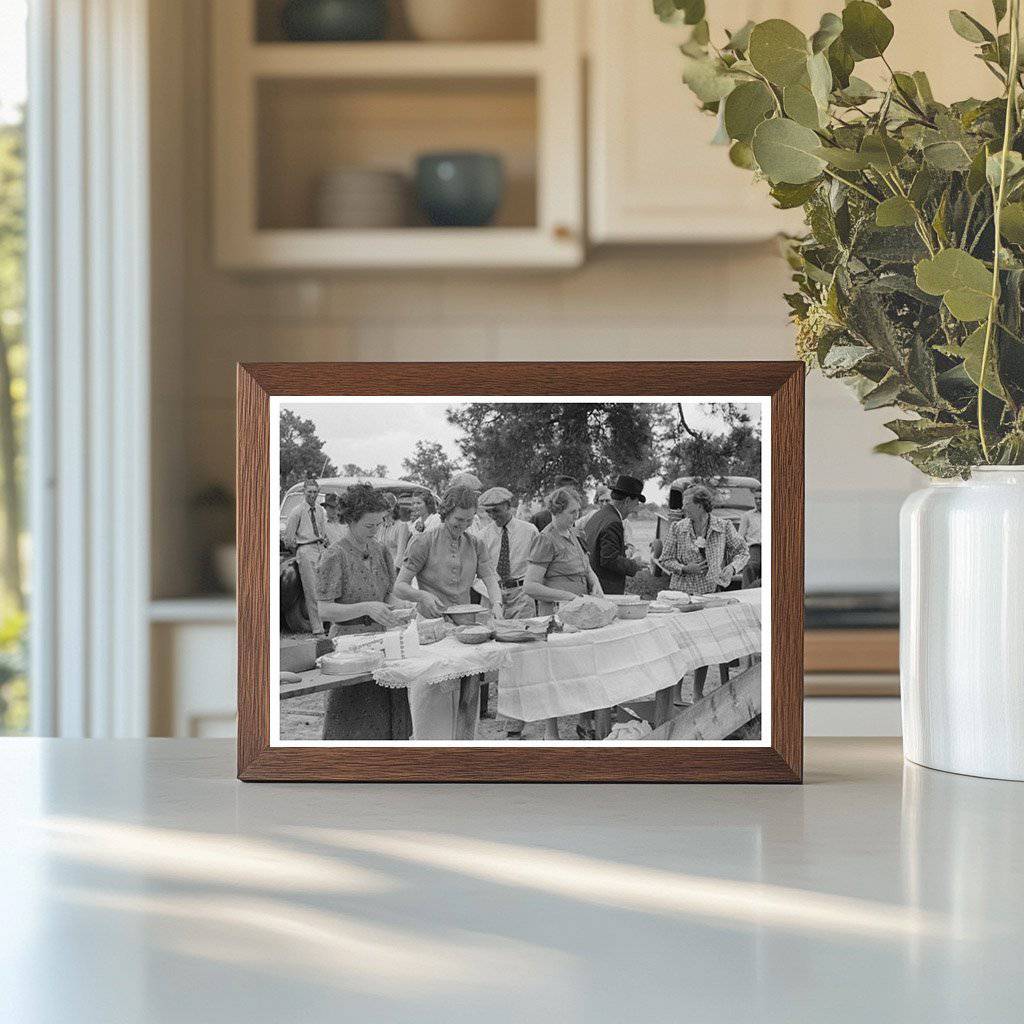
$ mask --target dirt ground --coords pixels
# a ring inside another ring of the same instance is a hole
[[[327,693],[319,693],[282,702],[280,721],[282,740],[315,740],[321,738]],[[491,742],[506,739],[510,722],[496,714],[496,695],[492,687],[487,711],[478,724],[477,739]],[[564,740],[577,740],[576,727],[579,721],[579,715],[559,717],[559,737]],[[653,694],[626,703],[638,716],[650,720]],[[522,736],[524,740],[543,740],[544,722],[534,722],[525,724]],[[683,679],[682,701],[677,712],[692,703],[692,673]],[[710,692],[717,679],[716,672],[710,672],[706,692]],[[615,721],[629,721],[629,716],[624,712],[618,712]]]

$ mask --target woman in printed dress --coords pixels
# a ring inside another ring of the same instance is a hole
[[[449,488],[443,496],[438,512],[441,522],[439,526],[414,535],[401,566],[395,588],[398,597],[415,602],[424,618],[436,618],[452,606],[470,604],[470,595],[474,582],[478,579],[484,584],[494,617],[502,617],[502,600],[496,568],[483,541],[467,529],[475,521],[478,505],[477,493],[469,487],[457,485]],[[409,696],[414,725],[413,739],[473,739],[455,734],[458,718],[458,692],[435,684],[412,686]]]
[[[658,561],[663,569],[671,573],[670,589],[694,595],[708,595],[727,588],[741,574],[749,559],[749,548],[729,520],[712,514],[714,503],[711,491],[706,487],[698,485],[689,488],[684,494],[682,508],[683,518],[672,525]],[[702,666],[694,672],[694,699],[702,697],[708,666]]]
[[[551,521],[534,540],[524,582],[524,595],[536,599],[539,615],[553,615],[559,602],[566,602],[583,595],[603,596],[601,585],[581,544],[575,526],[581,510],[581,498],[575,491],[568,488],[558,488],[546,498],[545,505],[551,516]],[[548,740],[559,740],[557,718],[545,719],[543,739]]]
[[[327,549],[318,567],[319,607],[323,621],[332,623],[329,636],[381,632],[398,622],[393,614],[395,570],[390,552],[376,540],[377,533],[390,509],[383,493],[364,483],[348,487],[341,504],[340,515],[347,528],[345,535]],[[407,690],[384,687],[371,681],[330,689],[326,707],[323,732],[323,739],[361,739],[404,740],[410,737],[412,729]]]

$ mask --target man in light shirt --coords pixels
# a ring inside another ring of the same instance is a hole
[[[746,512],[741,515],[737,529],[739,536],[747,543],[750,556],[748,564],[744,569],[742,577],[744,589],[760,586],[761,580],[761,531],[762,527],[761,514],[762,495],[758,492],[753,495],[755,508]]]
[[[535,615],[535,602],[524,595],[523,586],[531,548],[538,531],[533,524],[514,516],[514,498],[510,491],[502,487],[492,487],[480,496],[479,505],[485,517],[477,535],[486,546],[497,571],[505,618],[525,618]]]
[[[319,484],[314,478],[304,484],[304,501],[288,517],[283,537],[284,546],[295,553],[297,567],[302,586],[307,615],[314,636],[321,637],[325,635],[319,612],[319,599],[317,587],[317,569],[324,549],[328,542],[327,517],[323,506],[318,504]]]

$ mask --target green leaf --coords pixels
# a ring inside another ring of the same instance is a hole
[[[905,151],[899,142],[890,136],[873,133],[864,137],[861,144],[860,152],[869,162],[871,166],[883,173],[891,173],[905,155]]]
[[[731,163],[736,166],[748,170],[758,170],[757,165],[752,148],[747,142],[741,141],[736,141],[731,146],[729,152],[729,158]]]
[[[835,86],[840,89],[844,89],[849,85],[855,65],[854,56],[841,35],[828,47],[827,52],[830,69],[832,73]]]
[[[840,95],[843,101],[849,105],[858,105],[873,99],[878,95],[877,91],[868,83],[856,76],[850,76],[846,87],[841,90]]]
[[[1001,235],[1006,241],[1016,244],[1024,244],[1024,202],[1016,202],[1004,205],[1001,215]]]
[[[821,53],[829,47],[841,34],[843,27],[842,19],[834,13],[826,13],[821,16],[819,28],[811,37],[811,45],[812,53],[817,54]]]
[[[972,196],[977,194],[986,183],[986,163],[988,156],[988,143],[975,154],[971,161],[966,180],[966,186],[968,191]]]
[[[825,124],[827,120],[828,105],[833,83],[832,73],[828,63],[827,56],[823,54],[817,54],[809,58],[807,62],[807,73],[810,90],[820,111],[820,123]]]
[[[772,183],[800,184],[812,181],[820,175],[826,163],[816,153],[820,141],[814,131],[785,118],[773,118],[760,123],[755,130],[752,144],[754,153],[761,170]]]
[[[913,73],[912,77],[916,86],[918,96],[927,104],[935,103],[929,80],[925,72],[921,71],[917,71]]]
[[[771,83],[783,87],[797,82],[805,72],[809,49],[808,41],[801,31],[783,19],[770,19],[755,26],[751,33],[748,51],[748,58],[757,70]]]
[[[783,107],[786,115],[798,124],[811,129],[821,128],[820,112],[819,107],[813,95],[807,87],[799,83],[786,86],[783,91]]]
[[[696,25],[705,18],[705,0],[653,0],[653,6],[654,12],[663,23],[677,23],[681,20],[685,25]]]
[[[984,349],[985,325],[982,324],[972,332],[959,348],[958,353],[963,359],[963,369],[975,386],[980,386],[982,360]],[[998,379],[994,362],[994,344],[990,342],[990,348],[986,368],[984,390],[992,395],[1005,401],[1006,394]]]
[[[750,37],[752,30],[756,23],[752,21],[747,21],[742,27],[731,34],[728,42],[723,48],[738,53],[746,53],[749,47]]]
[[[744,82],[737,86],[724,101],[724,125],[730,137],[740,142],[749,143],[753,137],[754,129],[774,110],[775,102],[770,90],[763,82]]]
[[[894,433],[899,440],[927,443],[957,436],[964,429],[957,423],[941,423],[923,419],[899,419],[888,422],[884,426]]]
[[[978,44],[994,40],[994,35],[977,20],[961,10],[950,10],[948,14],[949,20],[955,32],[967,41]]]
[[[846,171],[862,170],[870,167],[871,163],[867,156],[857,152],[836,147],[818,147],[815,154],[826,161],[830,165]]]
[[[901,390],[901,383],[898,376],[894,374],[862,396],[861,402],[865,410],[872,410],[892,405],[894,404]]]
[[[901,196],[893,196],[880,203],[875,209],[875,222],[877,226],[882,228],[914,225],[917,218],[915,209],[910,200]]]
[[[950,171],[958,171],[967,170],[971,164],[971,159],[961,144],[957,142],[947,141],[940,141],[925,145],[922,152],[925,160],[930,164],[938,169]]]
[[[986,161],[986,177],[990,186],[994,191],[998,189],[1001,172],[1002,149],[990,154]],[[1009,150],[1006,155],[1006,181],[1009,183],[1019,176],[1024,170],[1024,157],[1019,153],[1013,150]]]
[[[912,441],[894,439],[876,445],[872,448],[874,453],[900,456],[915,450],[921,446],[918,442]]]
[[[1005,17],[1007,12],[1007,4],[1006,0],[993,0],[993,8],[997,27]]]
[[[921,260],[915,267],[916,284],[925,292],[932,295],[941,295],[947,307],[954,317],[965,322],[976,321],[988,316],[992,278],[991,274],[982,261],[961,249],[945,249],[932,258]]]
[[[927,166],[922,166],[920,170],[915,174],[908,192],[908,197],[919,209],[935,187],[937,176],[933,170]]]
[[[893,24],[881,10],[873,4],[860,0],[854,0],[845,7],[842,15],[843,25],[843,37],[855,55],[863,59],[880,57],[891,42],[894,32]]]
[[[708,45],[710,41],[710,31],[709,26],[706,20],[702,20],[695,25],[690,36],[690,42],[696,45],[704,47]]]
[[[683,81],[702,103],[709,104],[722,100],[736,87],[736,81],[717,59],[704,58],[683,57]]]
[[[772,186],[770,194],[777,208],[782,209],[793,209],[804,205],[815,193],[818,187],[818,181],[814,180],[808,183],[796,184],[781,182]]]

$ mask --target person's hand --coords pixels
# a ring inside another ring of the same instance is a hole
[[[735,573],[732,566],[725,566],[720,574],[719,581],[720,585],[724,587],[729,585],[735,577]]]
[[[383,602],[370,601],[364,604],[365,610],[365,614],[378,623],[382,625],[387,629],[397,624],[398,620],[394,615],[391,608]]]
[[[504,619],[504,610],[502,604],[493,604],[490,609],[492,617],[497,620]]]
[[[445,606],[437,596],[421,590],[418,604],[425,617],[430,618],[438,618],[443,614]]]
[[[695,574],[704,572],[707,568],[707,563],[701,559],[700,561],[682,562],[682,572],[688,574]]]

